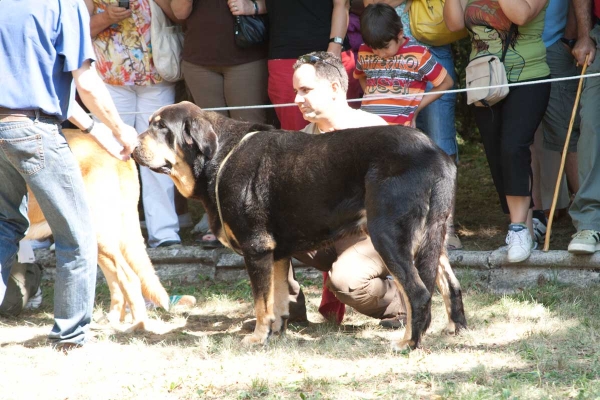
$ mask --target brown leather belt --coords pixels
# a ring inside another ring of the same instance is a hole
[[[16,122],[28,120],[36,117],[36,112],[38,117],[52,118],[56,118],[56,117],[43,112],[39,110],[8,109],[10,108],[0,107],[0,122]]]

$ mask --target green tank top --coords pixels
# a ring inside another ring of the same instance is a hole
[[[516,27],[513,32],[504,61],[508,82],[516,82],[545,77],[549,75],[550,71],[546,61],[546,49],[542,37],[546,7],[531,21],[525,25]],[[472,43],[471,60],[477,57],[488,55],[496,55],[500,58],[502,54],[502,50],[508,38],[511,25],[511,21],[504,14],[496,0],[470,0],[465,10],[465,23],[470,33]]]

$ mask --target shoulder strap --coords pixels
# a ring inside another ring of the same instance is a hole
[[[501,62],[503,63],[509,46],[513,36],[515,33],[517,26],[516,24],[512,23],[511,24],[508,35],[507,36],[505,45],[503,46],[503,50],[502,55],[500,61]]]

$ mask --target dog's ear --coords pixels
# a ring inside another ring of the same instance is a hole
[[[207,159],[211,160],[218,148],[218,139],[216,134],[213,129],[212,124],[207,120],[199,118],[189,118],[184,122],[183,136],[184,142],[189,146],[196,144],[199,149]]]

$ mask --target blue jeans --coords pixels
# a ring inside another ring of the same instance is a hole
[[[446,94],[423,109],[417,117],[417,127],[425,133],[442,149],[449,155],[457,155],[458,151],[456,138],[455,119],[455,113],[456,93]],[[454,65],[452,53],[450,44],[445,46],[433,47],[429,49],[436,61],[442,65],[448,72],[456,84],[457,80]],[[428,83],[426,89],[427,92],[433,88],[432,84]]]
[[[4,297],[12,264],[15,260],[19,242],[24,236],[29,225],[27,214],[27,185],[36,197],[54,235],[57,265],[55,282],[54,305],[55,322],[49,337],[52,342],[84,344],[92,317],[97,267],[97,244],[89,209],[85,196],[85,188],[79,167],[59,127],[57,119],[43,118],[37,120],[31,119],[15,122],[0,122],[0,265],[2,278],[0,282],[0,302]]]

